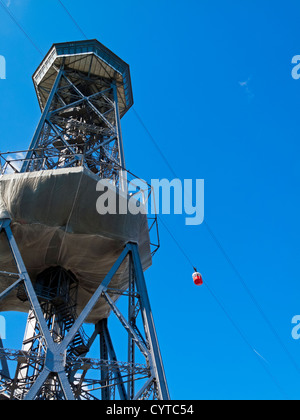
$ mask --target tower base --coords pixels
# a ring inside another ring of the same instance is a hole
[[[0,270],[0,279],[5,278],[10,284],[0,295],[0,301],[4,299],[13,291],[18,289],[18,297],[29,300],[30,308],[22,350],[13,351],[4,348],[0,338],[0,399],[35,400],[110,400],[114,399],[127,400],[139,400],[150,399],[169,400],[170,398],[143,271],[137,243],[128,243],[89,301],[80,314],[76,314],[76,278],[59,266],[41,274],[40,280],[34,288],[26,269],[16,242],[11,230],[9,219],[1,219],[0,224],[0,232],[6,235],[16,266],[16,271],[11,274]],[[110,334],[107,319],[101,319],[95,325],[94,331],[90,339],[85,336],[82,327],[89,315],[100,299],[104,299],[126,332],[128,349],[126,362],[118,361],[113,339]],[[109,288],[110,284],[124,260],[128,258],[129,270],[129,287],[127,291]],[[112,296],[116,294],[128,299],[128,313],[126,318],[121,312]],[[98,336],[100,336],[99,359],[91,359],[86,356]],[[11,365],[17,363],[13,377],[10,373]]]

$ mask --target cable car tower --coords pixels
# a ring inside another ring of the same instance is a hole
[[[54,44],[35,73],[33,79],[42,115],[28,150],[23,154],[19,151],[13,156],[1,153],[0,203],[0,312],[15,311],[29,313],[21,350],[6,349],[0,337],[0,399],[23,400],[105,400],[170,399],[143,271],[152,265],[151,231],[156,231],[156,218],[150,221],[145,212],[131,213],[122,211],[98,213],[96,204],[101,192],[116,196],[120,208],[125,209],[131,199],[139,201],[141,208],[145,205],[151,192],[146,185],[143,202],[128,193],[127,185],[130,174],[126,169],[120,121],[133,104],[129,66],[96,40]],[[127,343],[122,346],[120,337],[113,338],[109,324],[114,315]],[[84,328],[94,326],[91,335],[87,336]],[[95,347],[99,354],[94,357]]]

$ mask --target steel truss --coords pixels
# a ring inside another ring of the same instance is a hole
[[[119,257],[79,316],[73,318],[67,329],[65,320],[53,321],[56,313],[38,287],[34,288],[26,269],[11,229],[11,221],[3,218],[0,222],[0,232],[6,235],[18,271],[14,273],[0,271],[0,275],[11,280],[11,285],[0,294],[0,301],[5,298],[13,291],[18,290],[19,296],[28,299],[30,306],[26,332],[22,350],[14,350],[4,349],[0,338],[0,399],[49,400],[74,400],[113,399],[118,397],[124,400],[132,400],[153,398],[168,400],[169,394],[142,267],[137,243],[128,243]],[[88,316],[100,299],[105,299],[114,314],[121,323],[128,335],[128,362],[118,362],[106,319],[100,320],[95,326],[94,334],[87,340],[83,335],[82,328]],[[109,288],[110,282],[126,258],[129,264],[129,287],[127,291]],[[128,317],[123,316],[112,297],[116,294],[128,298]],[[86,357],[97,336],[100,336],[100,359],[93,359]],[[85,347],[78,353],[74,344],[79,334]],[[18,363],[15,374],[10,376],[10,362]],[[146,363],[137,363],[136,354],[142,355]],[[138,326],[139,317],[143,327],[141,332]],[[95,370],[98,375],[91,375]]]
[[[80,166],[84,165],[101,178],[112,179],[116,185],[120,185],[120,178],[125,165],[120,119],[117,89],[117,82],[102,78],[84,74],[74,70],[66,68],[62,65],[57,74],[56,80],[49,95],[48,100],[26,156],[22,168],[22,172],[36,171]]]

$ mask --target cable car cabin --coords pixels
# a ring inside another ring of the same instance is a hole
[[[197,286],[199,286],[203,285],[203,279],[201,274],[197,272],[195,273],[194,273],[192,277],[193,277],[194,284]]]

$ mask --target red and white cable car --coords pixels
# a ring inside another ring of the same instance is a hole
[[[197,286],[202,286],[203,284],[203,280],[202,276],[199,272],[195,272],[192,277],[193,277],[194,284]]]

